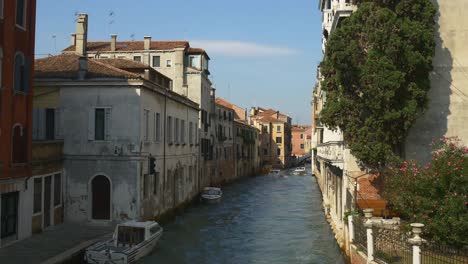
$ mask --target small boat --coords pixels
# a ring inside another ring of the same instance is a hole
[[[270,169],[270,174],[277,175],[279,175],[281,172],[281,170],[277,169],[272,169],[271,171]]]
[[[305,167],[298,167],[294,170],[293,174],[296,175],[304,175],[306,174],[306,170]]]
[[[222,196],[222,192],[220,188],[212,187],[205,187],[202,193],[201,194],[201,200],[205,202],[211,203],[218,202],[220,201]]]
[[[116,226],[113,236],[111,239],[104,241],[98,242],[90,246],[85,250],[84,259],[86,263],[93,264],[121,264],[134,263],[139,259],[149,254],[156,246],[163,233],[163,229],[156,221],[129,221]]]

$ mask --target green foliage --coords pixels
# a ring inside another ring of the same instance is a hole
[[[425,224],[424,231],[426,237],[434,241],[457,246],[468,245],[468,190],[468,148],[460,145],[458,138],[444,138],[435,144],[431,162],[424,167],[412,161],[404,161],[395,168],[391,166],[385,176],[386,182],[384,196],[390,203],[394,211],[410,222],[419,222]]]
[[[327,99],[321,114],[321,122],[327,126],[342,131],[346,142],[354,155],[369,168],[376,168],[392,159],[406,136],[407,132],[418,116],[424,109],[427,102],[427,92],[430,88],[429,73],[432,69],[432,59],[435,47],[434,38],[434,22],[435,8],[430,0],[377,0],[375,1],[362,1],[356,12],[342,22],[329,38],[326,53],[321,66],[321,73],[323,77],[322,88],[327,94]]]

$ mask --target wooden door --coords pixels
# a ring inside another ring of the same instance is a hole
[[[110,219],[110,183],[107,177],[101,175],[95,177],[92,181],[91,185],[92,193],[92,218],[95,219],[106,220]]]
[[[49,177],[45,177],[44,186],[44,228],[46,228],[50,226],[51,224],[51,176],[47,176]]]

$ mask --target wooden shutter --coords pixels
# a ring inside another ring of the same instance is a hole
[[[105,140],[110,140],[111,138],[111,115],[112,109],[110,108],[106,108],[105,111]]]
[[[33,140],[37,140],[39,139],[38,134],[39,136],[39,125],[38,118],[39,109],[35,108],[33,110],[33,121],[32,134],[32,138]]]
[[[88,140],[94,140],[95,138],[95,108],[93,108],[88,110]]]
[[[39,140],[44,140],[46,135],[46,109],[37,109],[38,111],[38,117],[37,121],[38,129],[37,135]]]
[[[61,110],[60,108],[56,108],[55,111],[55,116],[54,118],[55,122],[54,126],[55,132],[55,139],[62,139],[62,133],[61,116]]]

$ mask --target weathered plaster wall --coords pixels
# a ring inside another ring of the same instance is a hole
[[[436,51],[433,62],[434,69],[430,76],[431,80],[431,88],[428,95],[429,101],[426,112],[417,121],[408,135],[405,146],[406,159],[415,159],[424,162],[428,162],[431,156],[429,143],[434,139],[446,136],[458,136],[464,143],[468,145],[468,127],[466,123],[468,119],[468,51],[467,47],[468,39],[468,32],[466,28],[468,21],[466,14],[468,7],[468,1],[464,0],[438,1],[433,0],[438,8],[436,19],[437,25],[435,38],[436,44]]]

